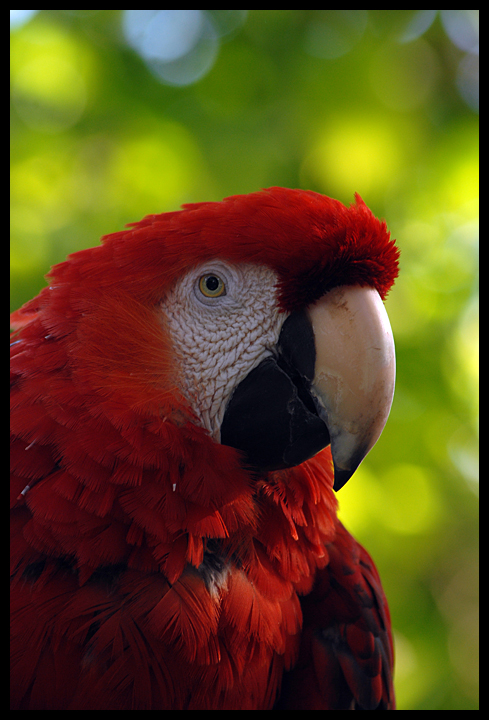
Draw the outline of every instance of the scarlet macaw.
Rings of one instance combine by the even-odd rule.
[[[344,485],[380,435],[390,409],[394,384],[394,346],[383,300],[398,274],[398,251],[383,222],[376,219],[358,195],[351,208],[315,192],[272,188],[218,202],[185,205],[181,211],[148,216],[125,231],[103,237],[103,245],[71,255],[48,274],[50,285],[13,315],[12,372],[12,708],[42,710],[139,710],[394,709],[392,640],[389,613],[377,570],[369,556],[338,521],[335,491]]]

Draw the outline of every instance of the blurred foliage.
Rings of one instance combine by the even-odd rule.
[[[49,265],[62,261],[67,253],[96,244],[102,234],[113,232],[149,213],[173,210],[185,202],[212,200],[273,185],[309,188],[350,203],[358,191],[376,214],[385,218],[402,251],[400,278],[386,302],[397,344],[398,382],[390,419],[380,441],[339,496],[343,520],[376,558],[390,603],[396,638],[396,681],[399,709],[477,709],[477,609],[477,452],[478,304],[477,300],[478,168],[478,11],[326,11],[316,10],[188,11],[40,10],[28,17],[14,16],[11,28],[11,159],[12,310],[40,291]]]

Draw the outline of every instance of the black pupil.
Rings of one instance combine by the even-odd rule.
[[[214,292],[218,289],[219,285],[219,279],[214,276],[210,276],[206,279],[205,283],[207,288],[210,292]]]

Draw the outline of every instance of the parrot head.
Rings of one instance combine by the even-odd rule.
[[[122,232],[104,237],[102,246],[73,254],[49,273],[50,286],[13,316],[13,326],[21,327],[44,313],[44,336],[67,339],[68,355],[76,356],[78,386],[136,409],[143,405],[176,425],[192,423],[213,442],[236,450],[243,465],[261,472],[296,467],[331,444],[336,491],[344,485],[380,436],[390,411],[395,381],[395,351],[389,321],[382,302],[397,276],[399,253],[383,222],[376,219],[358,195],[352,207],[310,191],[274,188],[214,202],[185,205],[181,211],[149,216]]]

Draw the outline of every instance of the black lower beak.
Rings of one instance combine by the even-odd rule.
[[[267,357],[242,380],[235,390],[227,406],[221,427],[221,443],[237,448],[244,452],[249,464],[264,471],[281,469],[298,465],[316,454],[331,442],[327,426],[317,413],[314,398],[309,392],[310,382],[314,375],[315,351],[313,331],[305,312],[297,312],[290,315],[284,323],[277,347],[277,355]]]

